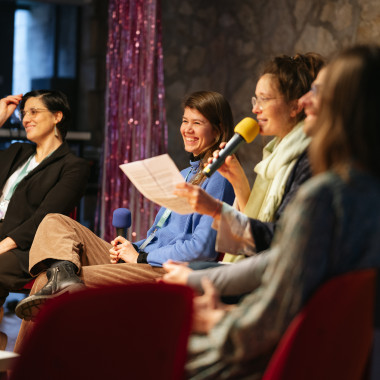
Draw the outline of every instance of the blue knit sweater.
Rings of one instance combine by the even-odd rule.
[[[216,231],[211,228],[212,221],[212,217],[196,213],[183,215],[172,212],[162,228],[158,229],[154,238],[145,248],[144,252],[148,252],[147,261],[151,266],[160,266],[169,259],[177,261],[193,261],[198,260],[209,261],[216,260],[217,256],[215,249]],[[234,198],[233,188],[230,183],[217,172],[204,181],[201,186],[205,191],[214,197],[232,205]],[[200,161],[191,162],[191,167],[184,169],[181,173],[188,183],[199,168]],[[147,237],[153,231],[165,210],[165,208],[161,208],[156,217],[153,226],[147,231]],[[139,248],[144,240],[135,243]]]

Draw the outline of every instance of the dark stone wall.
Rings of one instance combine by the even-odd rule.
[[[380,2],[375,0],[166,0],[161,0],[167,120],[169,129],[169,153],[181,169],[188,165],[188,158],[184,151],[179,131],[182,115],[181,102],[186,94],[203,88],[222,92],[231,103],[236,123],[245,116],[252,116],[250,98],[254,95],[256,81],[263,63],[275,55],[314,51],[329,56],[344,47],[357,42],[380,42]],[[95,209],[97,185],[105,121],[104,110],[106,91],[106,50],[108,13],[106,0],[93,0],[82,7],[81,14],[79,56],[78,129],[92,132],[92,140],[85,153],[89,158],[93,157],[95,168],[86,207],[89,211],[86,220],[93,220],[91,213]],[[251,184],[254,179],[253,167],[261,159],[261,150],[269,138],[258,137],[254,142],[241,148],[239,154]]]
[[[208,89],[222,92],[230,102],[237,122],[245,116],[252,116],[250,100],[254,93],[257,79],[263,63],[275,55],[314,51],[329,56],[347,45],[358,42],[380,42],[380,2],[375,0],[209,0],[162,0],[162,18],[167,117],[169,129],[169,153],[181,168],[188,164],[187,158],[180,144],[176,143],[180,137],[179,128],[182,114],[181,101],[185,95],[200,89]],[[261,157],[261,149],[268,140],[260,137],[240,150],[240,156],[251,183],[254,178],[252,169]]]

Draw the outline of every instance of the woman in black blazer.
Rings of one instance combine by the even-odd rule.
[[[21,116],[27,139],[33,143],[14,143],[7,149],[0,152],[0,307],[10,291],[20,289],[31,279],[28,269],[29,251],[36,231],[44,216],[50,213],[60,213],[68,215],[78,203],[84,192],[89,173],[89,167],[86,161],[77,157],[71,152],[65,139],[70,118],[70,109],[66,96],[58,91],[41,90],[29,92],[24,96],[18,95],[5,98],[0,100],[0,127],[20,103]]]

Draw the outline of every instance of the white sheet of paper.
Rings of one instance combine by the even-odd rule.
[[[159,156],[154,157],[139,161],[123,164],[119,166],[138,190],[148,199],[160,205],[180,214],[189,214],[194,212],[186,199],[172,195],[175,189],[175,185],[184,181],[184,179],[173,161],[167,153]]]
[[[19,354],[13,352],[0,350],[0,371],[3,372],[4,372],[12,368],[12,367],[19,356]]]

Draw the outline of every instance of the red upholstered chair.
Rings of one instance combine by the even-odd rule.
[[[313,296],[309,302],[294,319],[283,336],[267,368],[262,380],[335,380],[339,379],[350,380],[366,379],[366,369],[370,355],[374,328],[373,324],[375,293],[376,270],[360,270],[335,277],[322,286]]]
[[[102,379],[158,379],[167,380],[182,379],[187,349],[187,343],[191,326],[193,292],[189,287],[159,283],[148,283],[115,287],[108,287],[97,289],[89,289],[76,293],[59,297],[47,304],[38,317],[35,328],[25,341],[11,377],[12,380],[27,379],[51,380]]]

